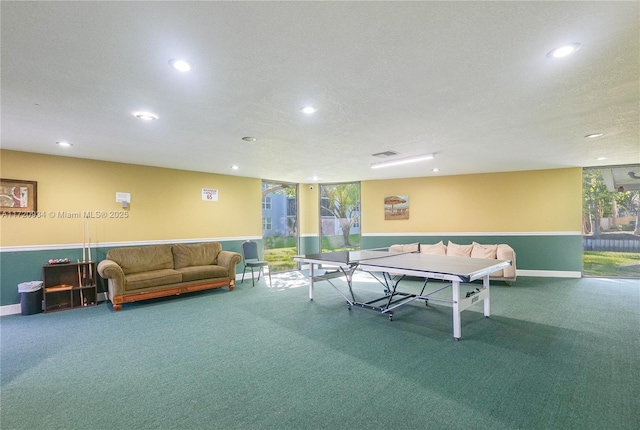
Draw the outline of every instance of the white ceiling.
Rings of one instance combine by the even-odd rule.
[[[190,2],[1,2],[1,145],[6,149],[295,182],[328,182],[539,169],[640,164],[640,48],[639,1],[618,2]],[[392,150],[401,157],[435,152],[435,160],[382,169],[371,169],[369,164],[380,160],[370,154]],[[583,44],[575,54],[558,61],[545,57],[548,51],[569,41]],[[171,57],[191,60],[193,70],[184,75],[168,67]],[[160,118],[149,123],[134,118],[133,111],[150,110]],[[299,109],[308,103],[320,109],[312,116],[302,114]],[[74,145],[65,150],[54,143],[64,139]],[[601,138],[585,139],[585,134],[604,132]],[[245,136],[257,137],[257,142],[243,142]]]

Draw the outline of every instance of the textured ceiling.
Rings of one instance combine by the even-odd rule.
[[[639,95],[639,2],[62,2],[1,2],[1,145],[6,149],[295,182],[328,182],[571,167],[640,164]],[[435,160],[382,169],[371,169],[369,164],[380,160],[371,154],[394,150],[401,157],[435,152]],[[550,50],[569,41],[583,44],[574,55],[556,61],[545,57]],[[170,58],[185,58],[193,63],[192,71],[184,75],[167,66]],[[134,118],[132,111],[152,110],[160,119],[148,123]],[[319,108],[315,115],[302,115],[300,107],[310,104]],[[64,139],[74,146],[64,149],[54,143]],[[586,139],[585,134],[604,132],[602,138]],[[241,140],[245,136],[256,137],[255,143]]]

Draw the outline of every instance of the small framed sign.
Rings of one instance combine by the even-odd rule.
[[[218,190],[214,189],[204,188],[202,190],[202,200],[205,201],[218,201]]]

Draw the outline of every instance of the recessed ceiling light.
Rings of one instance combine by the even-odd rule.
[[[608,159],[605,157],[601,157],[597,158],[597,161],[602,161]]]
[[[576,52],[580,47],[580,43],[572,43],[565,45],[561,46],[552,50],[547,53],[547,57],[552,58],[562,58],[572,54]]]
[[[231,168],[233,170],[239,170],[239,166],[235,165],[232,165]]]
[[[441,170],[439,168],[436,168],[432,169],[432,172],[438,172]]]
[[[585,138],[595,138],[603,136],[603,133],[593,133],[585,136]]]
[[[55,143],[58,145],[64,147],[69,147],[73,145],[69,143],[64,141],[59,141]]]
[[[242,137],[242,140],[249,142],[254,142],[258,139],[254,137]]]
[[[149,112],[134,112],[133,115],[137,118],[148,121],[156,120],[158,119],[157,115],[154,114]]]
[[[306,114],[311,114],[316,113],[318,109],[312,106],[306,106],[302,108],[301,107],[301,112],[305,113]]]
[[[318,179],[318,177],[317,176],[313,176],[311,179],[314,181],[317,181]]]
[[[191,66],[187,61],[179,59],[170,59],[169,62],[170,66],[177,70],[181,72],[187,72],[191,70]]]

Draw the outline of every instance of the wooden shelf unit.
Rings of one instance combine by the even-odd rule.
[[[93,261],[81,262],[58,264],[48,264],[43,266],[43,280],[44,312],[51,312],[89,306],[93,306],[97,304],[97,281],[96,263]]]

